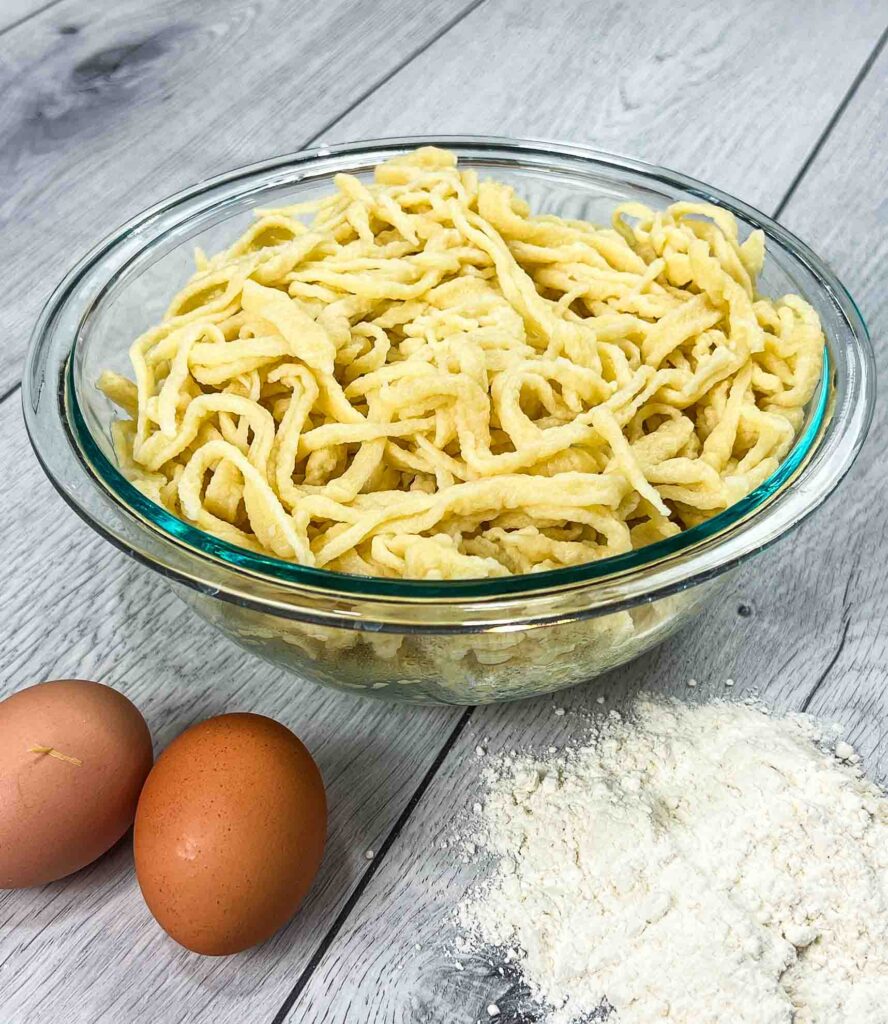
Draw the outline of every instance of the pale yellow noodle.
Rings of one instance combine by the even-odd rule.
[[[455,155],[428,146],[378,166],[373,183],[340,173],[331,197],[257,214],[259,218],[229,249],[210,257],[197,253],[197,273],[171,302],[165,319],[130,347],[135,382],[107,370],[97,384],[131,418],[114,422],[113,440],[121,471],[153,501],[223,540],[272,556],[336,570],[394,577],[446,579],[536,572],[598,559],[666,538],[730,506],[767,478],[791,448],[822,370],[823,335],[816,312],[801,297],[765,298],[755,286],[766,254],[760,231],[741,241],[734,216],[715,206],[680,202],[660,211],[629,202],[616,209],[611,227],[532,213],[509,186],[458,170]]]

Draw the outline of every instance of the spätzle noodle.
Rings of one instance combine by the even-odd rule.
[[[179,596],[245,648],[297,675],[336,689],[412,703],[476,704],[523,698],[553,691],[596,676],[621,664],[671,635],[698,607],[707,606],[722,587],[721,578],[654,601],[592,618],[549,624],[542,628],[441,635],[358,631],[288,619],[235,603],[221,602],[184,586],[178,589]]]
[[[328,570],[397,578],[453,579],[537,572],[609,557],[673,535],[733,505],[771,475],[793,444],[822,371],[823,334],[816,312],[798,295],[769,300],[755,290],[764,259],[764,237],[758,230],[741,242],[733,215],[712,205],[677,203],[659,212],[633,202],[617,207],[611,228],[531,212],[510,187],[458,169],[453,153],[427,147],[380,164],[373,185],[340,173],[335,194],[314,202],[259,212],[257,221],[231,248],[214,256],[197,255],[197,272],[171,303],[162,322],[135,341],[130,351],[135,381],[105,371],[98,386],[131,417],[115,422],[113,437],[120,469],[147,497],[204,531],[250,550]]]

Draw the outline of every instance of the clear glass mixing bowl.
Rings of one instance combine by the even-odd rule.
[[[854,460],[867,432],[874,400],[873,359],[865,325],[849,294],[826,265],[786,229],[736,199],[674,172],[574,146],[493,138],[429,137],[370,141],[297,153],[228,173],[171,197],[126,224],[81,260],[50,298],[34,330],[23,389],[27,429],[40,462],[60,493],[97,532],[168,579],[186,603],[233,640],[301,677],[357,693],[419,703],[479,703],[537,695],[581,682],[629,660],[667,637],[718,596],[730,569],[788,532],[832,492]],[[169,299],[190,273],[194,245],[212,253],[228,244],[248,226],[252,209],[308,200],[331,190],[333,174],[346,171],[368,180],[376,163],[425,143],[456,150],[462,165],[513,184],[536,211],[607,223],[616,204],[632,199],[657,207],[682,199],[711,201],[733,211],[743,230],[764,229],[768,255],[760,289],[769,295],[798,292],[818,309],[828,341],[824,375],[793,451],[769,480],[733,507],[695,528],[632,553],[562,570],[500,579],[430,582],[357,577],[299,566],[236,548],[182,522],[141,495],[117,472],[109,433],[115,410],[94,385],[102,368],[127,372],[130,341],[161,317]]]

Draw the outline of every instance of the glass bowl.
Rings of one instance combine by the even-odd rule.
[[[718,597],[731,569],[791,530],[832,492],[852,463],[865,437],[874,404],[873,358],[865,325],[851,297],[828,267],[783,227],[738,200],[674,172],[575,146],[494,138],[423,137],[371,141],[305,151],[230,172],[173,196],[130,221],[79,261],[49,300],[33,332],[23,391],[27,429],[39,461],[63,497],[100,534],[165,577],[190,606],[237,643],[300,677],[361,694],[417,703],[475,704],[537,695],[588,680],[633,658],[670,635]],[[116,469],[109,433],[115,410],[94,384],[103,368],[127,372],[130,341],[161,317],[169,299],[189,275],[194,245],[212,253],[233,241],[251,221],[251,209],[308,200],[331,190],[333,174],[346,171],[368,180],[378,162],[426,143],[455,150],[462,165],[513,184],[535,211],[607,223],[616,204],[633,199],[655,207],[686,199],[715,203],[732,211],[743,230],[764,229],[768,254],[760,289],[771,296],[797,291],[817,308],[828,341],[824,373],[795,446],[773,476],[737,504],[695,528],[642,549],[580,566],[507,578],[435,582],[367,578],[303,567],[231,546],[175,518],[134,489]]]

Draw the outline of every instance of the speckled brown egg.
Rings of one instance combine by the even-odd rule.
[[[180,734],[159,758],[142,791],[135,822],[134,843],[137,878],[147,905],[163,929],[177,942],[195,952],[211,955],[234,954],[267,939],[293,916],[310,887],[320,865],[326,834],[326,798],[321,774],[307,749],[289,729],[267,717],[237,712],[209,719]]]
[[[56,880],[89,864],[115,844],[132,824],[141,788],[153,762],[150,732],[139,711],[123,694],[104,684],[77,679],[44,682],[18,691],[0,703],[0,888],[30,887]]]

